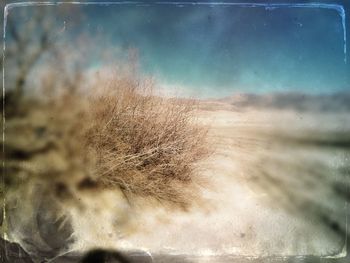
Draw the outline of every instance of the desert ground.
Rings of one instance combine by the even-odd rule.
[[[347,190],[349,185],[349,140],[350,116],[346,113],[298,112],[293,110],[256,109],[252,108],[238,111],[226,103],[208,102],[203,104],[197,115],[199,123],[209,126],[209,138],[215,152],[201,164],[200,174],[210,182],[211,188],[203,190],[206,204],[185,213],[159,209],[158,213],[152,209],[139,214],[141,231],[124,239],[121,245],[127,247],[140,247],[150,252],[178,255],[197,255],[201,258],[192,260],[200,262],[221,255],[256,257],[269,256],[303,256],[310,255],[326,257],[341,257],[346,247],[345,241],[348,233],[346,222],[349,211],[347,204],[349,197]]]
[[[318,257],[342,258],[349,247],[347,240],[349,233],[347,226],[349,193],[350,115],[345,111],[332,112],[328,111],[298,111],[294,109],[275,109],[247,107],[237,108],[228,103],[220,101],[202,101],[196,111],[195,121],[208,130],[208,140],[211,150],[211,155],[197,164],[196,174],[202,193],[202,198],[192,207],[185,211],[155,204],[146,200],[137,201],[130,211],[123,197],[113,191],[86,195],[84,201],[88,208],[83,212],[76,210],[70,211],[73,216],[72,225],[77,240],[69,252],[54,258],[49,262],[77,262],[81,256],[80,251],[98,247],[116,249],[124,252],[137,262],[231,262],[234,258],[241,262],[263,262],[260,257],[265,257],[267,262],[274,262],[273,258],[293,256],[297,260],[304,256],[311,257],[309,262],[317,262]],[[50,243],[61,238],[50,235]],[[64,228],[64,222],[58,223]]]

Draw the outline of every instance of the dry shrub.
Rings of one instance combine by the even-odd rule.
[[[106,187],[120,187],[124,193],[147,197],[153,197],[160,201],[168,201],[184,206],[191,202],[196,185],[195,171],[197,162],[207,154],[205,143],[206,129],[197,125],[194,114],[196,102],[193,100],[173,99],[157,96],[154,87],[154,82],[150,79],[138,80],[129,75],[122,77],[115,77],[105,85],[102,91],[96,87],[92,90],[98,91],[89,99],[92,121],[86,134],[85,141],[89,149],[96,157],[96,180]],[[100,85],[101,81],[96,82]]]
[[[56,191],[58,195],[70,196],[72,184],[77,188],[120,188],[129,199],[134,196],[149,197],[184,207],[190,204],[196,194],[196,163],[207,154],[205,143],[206,129],[196,124],[195,112],[196,104],[195,100],[170,98],[158,96],[152,79],[134,77],[136,73],[120,71],[112,77],[101,77],[84,87],[76,86],[67,90],[52,79],[46,83],[45,92],[23,98],[20,103],[23,113],[11,116],[7,126],[6,153],[7,178],[18,186],[37,179],[47,184],[47,188]],[[48,83],[55,83],[50,90]]]
[[[138,196],[144,201],[156,200],[171,207],[189,208],[195,201],[201,200],[197,175],[198,161],[207,155],[206,139],[206,128],[197,124],[195,116],[196,102],[192,100],[169,98],[158,96],[152,80],[136,78],[133,73],[120,72],[115,76],[98,78],[92,85],[89,81],[73,78],[74,82],[60,81],[55,74],[48,75],[48,79],[44,80],[45,89],[38,93],[25,93],[22,98],[11,97],[11,93],[7,93],[5,108],[6,116],[6,140],[1,142],[6,151],[0,155],[4,161],[3,174],[0,186],[1,199],[5,201],[6,220],[0,226],[0,231],[7,234],[11,240],[18,240],[33,256],[44,252],[53,257],[74,242],[75,234],[72,225],[75,207],[81,212],[85,209],[92,209],[97,214],[103,210],[95,210],[99,204],[110,208],[119,215],[112,215],[120,228],[123,224],[123,220],[130,220],[129,211],[125,206],[125,201],[120,193],[120,189],[130,202],[139,201]],[[103,194],[113,192],[104,190],[114,190],[113,199],[107,202]],[[90,202],[96,198],[96,202]]]

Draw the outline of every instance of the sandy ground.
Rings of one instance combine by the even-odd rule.
[[[339,194],[334,185],[340,182],[341,185],[348,184],[350,180],[340,172],[348,168],[349,148],[337,147],[342,144],[332,142],[336,134],[349,131],[349,118],[347,114],[320,114],[251,110],[243,112],[224,110],[199,111],[198,116],[199,122],[210,126],[209,138],[215,150],[213,155],[201,165],[206,168],[201,172],[201,176],[209,178],[212,185],[210,190],[204,190],[203,194],[206,199],[206,205],[185,213],[153,208],[139,215],[139,226],[141,231],[134,235],[124,238],[121,244],[124,248],[137,247],[152,252],[164,252],[168,254],[182,254],[207,256],[222,255],[255,256],[282,255],[315,255],[320,256],[339,255],[343,252],[346,233],[346,197]]]
[[[77,241],[70,250],[77,252],[98,246],[120,250],[142,251],[143,258],[159,257],[153,262],[231,262],[232,258],[237,257],[253,257],[259,262],[259,256],[297,256],[301,255],[330,256],[343,256],[346,237],[350,235],[345,222],[350,210],[346,203],[350,200],[349,190],[350,154],[350,115],[346,113],[303,113],[291,111],[261,110],[253,110],[238,111],[227,105],[219,104],[206,110],[206,106],[197,112],[197,121],[209,129],[208,139],[214,153],[207,159],[198,164],[198,175],[206,183],[203,187],[203,201],[187,212],[161,207],[147,201],[139,202],[133,210],[127,205],[124,197],[119,193],[112,191],[87,195],[84,200],[88,209],[82,210],[72,210],[74,235]],[[76,262],[76,257],[67,255],[67,261],[63,261],[61,256],[56,262]],[[63,221],[54,223],[64,225]],[[47,206],[52,205],[48,199]]]

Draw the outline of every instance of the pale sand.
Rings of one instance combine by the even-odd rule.
[[[197,121],[210,126],[209,137],[215,151],[211,157],[200,164],[202,169],[199,175],[209,180],[211,187],[203,189],[205,204],[186,213],[154,207],[144,203],[135,219],[137,230],[134,234],[128,234],[122,237],[101,221],[97,224],[86,217],[87,224],[83,229],[84,235],[89,231],[89,226],[97,228],[100,238],[96,235],[80,236],[81,247],[100,245],[122,248],[142,248],[147,251],[159,253],[197,255],[205,256],[230,254],[244,256],[287,255],[328,255],[341,252],[344,245],[344,236],[340,233],[345,226],[344,200],[332,191],[332,183],[343,178],[336,174],[338,168],[347,165],[349,158],[349,152],[343,149],[322,147],[288,140],[283,136],[295,138],[318,138],[335,131],[348,131],[350,122],[347,114],[302,114],[289,111],[284,112],[272,111],[255,111],[237,112],[224,108],[210,111],[200,110]],[[320,217],[324,214],[338,222],[339,231],[334,231]],[[320,169],[326,173],[320,175]],[[331,211],[336,215],[333,219]],[[79,216],[80,228],[82,220]],[[110,240],[105,239],[110,235]]]

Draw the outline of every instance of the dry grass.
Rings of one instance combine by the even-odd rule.
[[[97,158],[96,172],[97,180],[107,187],[119,186],[124,192],[144,196],[150,196],[162,201],[169,201],[183,205],[187,204],[192,197],[188,196],[190,191],[186,193],[186,188],[191,187],[194,191],[195,163],[207,154],[205,143],[206,130],[196,124],[194,116],[195,101],[189,100],[172,99],[156,96],[153,81],[149,80],[138,81],[129,77],[124,78],[114,78],[105,89],[89,99],[92,121],[85,138],[87,145]]]
[[[77,87],[69,90],[58,89],[57,85],[51,90],[46,86],[45,96],[32,96],[21,101],[24,114],[20,116],[13,115],[8,121],[6,145],[7,174],[10,181],[16,181],[14,174],[18,175],[16,185],[39,178],[60,195],[69,194],[72,183],[77,189],[88,188],[120,188],[127,197],[137,196],[148,197],[185,207],[191,203],[196,193],[196,162],[207,155],[206,140],[206,129],[197,125],[194,115],[196,104],[195,100],[173,99],[157,96],[153,81],[149,79],[140,79],[129,73],[125,72],[111,78],[98,78],[89,89]]]

